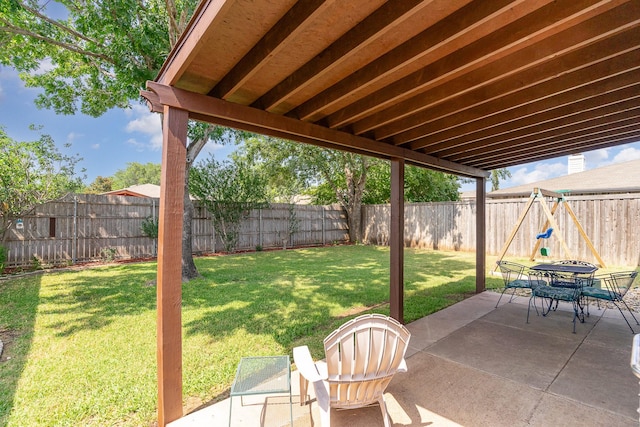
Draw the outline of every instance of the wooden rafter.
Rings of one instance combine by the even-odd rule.
[[[289,139],[296,140],[303,138],[305,142],[319,141],[338,149],[352,149],[367,153],[372,156],[387,158],[402,158],[415,164],[455,174],[472,177],[486,177],[487,173],[481,169],[468,168],[452,162],[444,161],[427,155],[388,145],[381,142],[330,129],[310,123],[296,120],[288,117],[273,114],[249,107],[244,106],[153,82],[148,82],[147,86],[152,92],[142,92],[142,94],[152,106],[152,110],[158,110],[160,105],[166,105],[189,111],[194,118],[218,124],[218,119],[235,123],[239,129],[245,129],[245,124],[255,129],[261,129],[263,134],[269,135],[273,131],[281,135],[287,135]]]

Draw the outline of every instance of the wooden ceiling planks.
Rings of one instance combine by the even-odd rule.
[[[391,158],[399,153],[412,153],[459,166],[459,173],[495,168],[624,143],[635,139],[640,77],[640,3],[636,0],[498,0],[494,1],[470,0],[324,1],[297,2],[289,0],[224,1],[209,0],[201,4],[188,28],[155,81],[247,108],[243,115],[264,118],[255,111],[279,117],[280,129],[272,128],[267,132],[325,146],[335,144],[318,138],[317,128],[331,129],[332,138],[341,141],[340,148]],[[289,128],[294,120],[314,125],[313,135],[293,134]],[[239,125],[236,120],[198,112],[191,116]],[[261,125],[245,118],[241,125],[259,132]]]

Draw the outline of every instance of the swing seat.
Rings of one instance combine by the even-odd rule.
[[[546,247],[542,247],[540,250],[541,255],[544,256],[549,256],[550,254],[550,249]]]
[[[553,231],[553,228],[548,228],[545,232],[537,234],[536,237],[536,239],[548,239],[551,235]]]

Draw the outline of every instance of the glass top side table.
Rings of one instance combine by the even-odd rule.
[[[231,426],[232,403],[235,396],[240,396],[242,405],[242,397],[248,395],[289,393],[290,421],[293,426],[290,365],[290,360],[288,355],[283,356],[269,356],[243,357],[240,362],[237,369],[234,381],[231,388],[230,397],[229,426]]]

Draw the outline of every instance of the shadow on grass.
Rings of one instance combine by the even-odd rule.
[[[60,317],[60,321],[49,324],[48,327],[56,330],[55,335],[63,337],[82,331],[99,329],[108,325],[116,318],[156,309],[156,289],[152,284],[156,276],[156,262],[104,267],[69,273],[57,273],[64,275],[65,279],[48,287],[47,297],[41,297],[41,302],[46,308],[41,313]]]
[[[389,248],[366,247],[347,247],[248,254],[224,259],[219,257],[214,262],[204,259],[198,260],[198,268],[203,277],[183,285],[183,313],[190,311],[199,313],[195,318],[183,319],[184,335],[206,335],[213,343],[236,334],[240,329],[250,336],[268,335],[290,355],[293,347],[304,344],[309,346],[315,359],[324,358],[322,340],[332,331],[347,320],[360,314],[374,312],[389,315]],[[473,295],[475,291],[475,276],[467,274],[476,267],[473,261],[460,260],[447,253],[407,250],[405,257],[405,320],[409,322],[435,312]],[[240,347],[230,362],[234,367],[241,357],[254,354],[245,354]],[[226,391],[213,399],[219,400],[227,396]],[[263,260],[268,255],[268,263]]]
[[[38,306],[42,275],[31,275],[27,279],[0,280],[0,334],[0,339],[3,343],[3,350],[0,356],[0,425],[7,425],[9,416],[13,407],[18,382],[27,362],[27,357],[33,341],[35,320]]]

